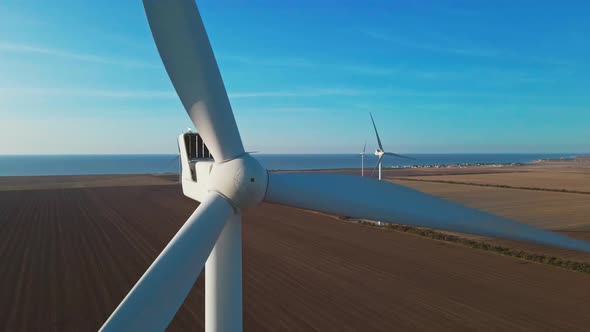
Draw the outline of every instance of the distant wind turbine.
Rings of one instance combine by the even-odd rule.
[[[360,152],[361,158],[361,176],[364,176],[364,160],[366,148],[366,141],[365,141],[363,149],[361,153]]]
[[[375,132],[378,145],[378,147],[375,151],[375,155],[378,156],[378,161],[376,166],[373,170],[371,174],[371,177],[378,166],[378,177],[380,181],[382,178],[382,159],[384,155],[397,157],[414,160],[414,158],[409,157],[389,152],[385,152],[382,145],[374,120],[371,113],[370,114],[370,115]]]

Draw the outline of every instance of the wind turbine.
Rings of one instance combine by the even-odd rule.
[[[380,181],[382,178],[382,160],[383,156],[392,156],[397,157],[414,160],[414,158],[409,157],[389,152],[385,152],[382,145],[372,114],[370,112],[370,115],[377,139],[378,147],[375,151],[375,155],[378,156],[378,161],[376,167],[378,167],[378,177]],[[373,173],[375,169],[373,169],[371,175],[371,177]]]
[[[360,153],[361,157],[361,176],[365,177],[364,176],[364,160],[366,148],[366,141],[365,141],[362,152]]]
[[[192,177],[182,135],[178,138],[181,149],[183,191],[186,196],[199,200],[200,204],[104,324],[100,331],[161,331],[166,328],[185,299],[201,271],[206,268],[205,293],[205,331],[242,331],[242,268],[241,217],[244,210],[254,207],[263,201],[356,218],[387,221],[460,232],[522,240],[590,252],[590,243],[536,228],[454,203],[402,186],[369,178],[338,174],[316,173],[272,173],[263,168],[257,160],[245,151],[214,55],[194,0],[144,0],[144,5],[154,40],[167,72],[184,107],[215,160],[199,162],[195,165],[197,177]]]

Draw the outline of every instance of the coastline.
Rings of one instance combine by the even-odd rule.
[[[178,160],[176,155],[68,155],[64,156],[54,155],[27,155],[25,156],[0,156],[0,176],[43,176],[56,175],[145,174],[165,174],[178,172]],[[485,166],[492,167],[508,167],[512,165],[527,164],[545,158],[551,159],[562,158],[568,158],[573,154],[414,154],[415,160],[411,161],[396,159],[385,159],[383,165],[384,169],[397,168],[440,168]],[[282,154],[273,155],[257,154],[256,157],[266,169],[278,171],[323,171],[328,170],[349,171],[360,168],[360,155],[354,154],[300,154],[296,155]],[[365,158],[366,169],[372,169],[376,161],[376,157],[368,153]]]

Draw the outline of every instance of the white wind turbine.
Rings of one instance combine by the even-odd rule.
[[[378,145],[378,147],[375,151],[375,155],[378,156],[378,159],[376,167],[378,167],[378,177],[380,181],[382,178],[382,158],[385,156],[392,156],[397,157],[414,160],[414,158],[409,157],[389,152],[385,152],[382,145],[372,114],[370,112],[370,115],[375,132]],[[371,177],[373,173],[375,169],[373,169],[371,175]]]
[[[364,158],[366,154],[365,152],[366,150],[366,141],[365,141],[362,152],[360,153],[361,157],[361,176],[364,176]]]
[[[263,201],[356,218],[387,221],[481,235],[517,239],[590,252],[590,243],[585,242],[516,222],[428,195],[403,186],[362,177],[321,173],[269,173],[249,154],[245,152],[216,61],[194,0],[144,0],[144,5],[153,37],[167,72],[188,114],[215,160],[196,164],[197,180],[192,178],[185,150],[181,149],[183,190],[186,196],[200,200],[200,204],[104,324],[101,331],[162,331],[168,326],[202,270],[206,268],[205,295],[205,307],[206,331],[242,331],[242,272],[241,215],[245,209],[254,207]],[[179,144],[184,147],[181,134]]]

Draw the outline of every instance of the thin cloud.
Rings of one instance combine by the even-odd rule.
[[[499,57],[500,52],[493,50],[470,48],[454,48],[444,47],[432,44],[420,43],[405,40],[377,32],[371,31],[365,31],[364,33],[371,38],[379,40],[397,44],[404,47],[418,49],[435,52],[480,57]]]
[[[357,96],[384,97],[422,97],[448,99],[479,98],[496,98],[500,99],[507,98],[537,98],[541,96],[533,95],[512,94],[508,92],[477,92],[454,90],[417,90],[391,87],[389,88],[383,88],[366,90],[360,89],[334,88],[323,88],[300,90],[266,91],[240,92],[229,93],[230,98],[234,99],[249,98],[270,98],[293,97],[315,97],[334,96],[353,97]]]
[[[232,99],[280,98],[315,98],[333,96],[351,97],[360,96],[383,97],[422,97],[450,99],[474,98],[538,98],[542,96],[504,93],[500,92],[478,92],[443,90],[416,90],[391,87],[387,88],[366,90],[349,88],[322,88],[294,90],[231,92],[227,95]],[[177,94],[172,90],[124,90],[57,88],[0,88],[0,97],[7,99],[35,96],[66,97],[87,97],[117,99],[178,99]]]
[[[111,64],[132,67],[160,67],[154,64],[142,61],[131,59],[125,59],[109,57],[98,55],[68,51],[59,49],[36,46],[16,43],[12,43],[0,42],[0,51],[44,55],[79,61],[106,64]]]
[[[338,66],[334,66],[334,69],[336,69],[353,73],[366,75],[371,76],[390,76],[394,75],[399,74],[406,70],[396,67],[383,67],[377,66],[355,65],[340,65]]]
[[[242,64],[255,66],[270,67],[295,68],[302,68],[315,69],[320,68],[324,70],[332,70],[341,71],[370,76],[389,76],[399,72],[399,68],[391,68],[365,65],[333,64],[327,64],[303,58],[265,58],[241,56],[229,55],[223,55],[219,58],[225,61],[238,62]]]
[[[317,67],[318,64],[302,58],[268,58],[254,57],[244,56],[230,55],[224,54],[226,55],[220,55],[220,60],[226,61],[237,62],[242,64],[259,66],[270,67]]]
[[[359,64],[337,63],[323,63],[303,58],[261,58],[238,56],[224,55],[220,57],[226,61],[237,62],[253,66],[266,67],[291,68],[317,70],[327,71],[374,77],[381,77],[385,78],[394,76],[398,77],[402,76],[428,80],[446,80],[469,79],[480,77],[480,69],[475,70],[457,70],[453,71],[427,70],[413,68],[399,64],[393,65],[380,66]],[[259,95],[254,95],[250,93],[237,94],[234,96],[240,98],[270,96],[282,97],[296,96],[296,93],[274,92],[270,92]],[[488,75],[496,75],[498,71],[489,71]]]
[[[5,97],[12,97],[14,98],[30,96],[43,96],[66,97],[86,97],[109,98],[149,99],[168,99],[177,98],[177,97],[174,91],[139,90],[115,90],[93,89],[81,89],[59,88],[0,88],[0,96]]]
[[[248,113],[250,112],[261,113],[259,112],[278,113],[321,113],[327,111],[332,111],[332,109],[315,107],[299,107],[293,106],[295,107],[276,107],[266,108],[244,109],[239,109],[240,112]]]
[[[317,69],[317,68],[347,72],[364,75],[373,76],[388,76],[399,73],[400,69],[396,67],[385,67],[354,64],[355,65],[347,64],[322,63],[303,58],[264,58],[245,56],[223,55],[219,58],[225,61],[238,62],[244,64],[255,66],[270,67],[297,68],[302,68]]]
[[[69,97],[86,97],[109,98],[151,99],[171,99],[178,98],[174,91],[149,90],[116,90],[94,89],[51,88],[34,88],[0,88],[0,96],[8,98],[15,98],[29,96],[46,96]],[[233,99],[250,98],[266,98],[289,97],[311,97],[334,96],[356,96],[367,93],[366,91],[354,89],[338,88],[318,88],[316,89],[295,90],[267,91],[235,92],[229,93],[229,97]]]
[[[403,47],[418,49],[431,52],[473,57],[477,57],[495,59],[508,59],[540,63],[552,65],[570,65],[571,63],[561,60],[536,56],[519,55],[508,51],[491,49],[477,48],[472,47],[468,48],[454,47],[447,47],[435,44],[427,43],[422,43],[405,40],[381,33],[373,31],[363,31],[364,34],[374,39],[396,44]]]
[[[427,70],[399,64],[387,66],[339,63],[332,63],[326,64],[303,58],[260,58],[225,55],[221,58],[231,61],[236,61],[253,66],[274,67],[320,70],[381,78],[398,77],[407,77],[430,81],[469,80],[479,81],[485,77],[486,83],[493,85],[504,85],[518,83],[549,83],[555,81],[555,76],[559,73],[552,73],[551,78],[540,76],[538,72],[532,73],[477,66],[456,68],[455,70]],[[299,96],[297,92],[266,92],[250,93],[246,92],[233,95],[237,98],[270,97],[290,97]],[[501,56],[501,53],[495,53],[463,49],[455,49],[456,54],[475,56],[484,56],[488,57]],[[431,51],[446,51],[441,49],[430,47]],[[542,58],[530,57],[534,61],[543,61]]]
[[[341,88],[315,88],[317,89],[294,90],[272,91],[237,92],[229,93],[230,98],[263,98],[286,97],[311,97],[334,96],[356,96],[368,93],[364,90]]]

